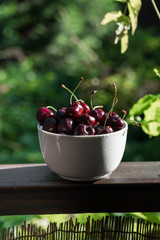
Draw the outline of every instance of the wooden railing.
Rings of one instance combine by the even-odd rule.
[[[5,165],[0,165],[0,215],[15,215],[38,214],[69,213],[80,213],[103,212],[160,212],[160,162],[122,162],[118,168],[108,177],[94,182],[73,182],[62,179],[55,174],[51,172],[45,164],[27,164]]]

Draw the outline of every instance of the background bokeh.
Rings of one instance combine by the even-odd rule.
[[[13,1],[1,0],[0,5],[0,110],[0,164],[21,163],[43,163],[44,161],[40,152],[36,128],[37,122],[35,116],[37,109],[42,106],[51,105],[58,108],[69,104],[69,93],[60,87],[62,83],[72,89],[76,86],[82,75],[85,80],[78,90],[77,95],[89,104],[89,97],[92,90],[96,89],[98,92],[94,97],[94,101],[95,105],[103,105],[106,111],[110,109],[114,94],[112,84],[117,82],[119,102],[114,109],[121,115],[121,110],[124,109],[128,111],[138,99],[148,93],[155,94],[160,93],[160,80],[153,71],[154,68],[160,69],[160,45],[159,22],[151,4],[149,1],[143,1],[142,9],[139,16],[139,24],[134,37],[130,36],[129,47],[125,54],[120,54],[120,44],[114,45],[115,29],[114,22],[104,27],[99,24],[106,12],[120,9],[123,6],[118,2],[111,0],[76,0],[72,1],[60,0],[56,1],[34,0],[15,0]],[[131,126],[130,125],[126,149],[123,161],[158,161],[160,153],[159,145],[160,137],[155,137],[149,138],[139,127]],[[6,217],[0,220],[2,225],[12,222],[13,218]],[[154,216],[155,221],[160,221],[159,215]],[[146,215],[153,219],[153,213]],[[22,220],[22,218],[15,218],[17,222]]]

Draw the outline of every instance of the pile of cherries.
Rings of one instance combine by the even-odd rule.
[[[83,100],[78,100],[74,93],[79,86],[83,80],[82,76],[79,83],[73,91],[69,90],[68,88],[63,85],[61,86],[71,93],[70,100],[70,105],[66,107],[63,107],[57,110],[51,106],[45,107],[40,107],[37,111],[36,116],[37,120],[42,127],[43,130],[53,133],[61,134],[66,135],[91,135],[108,134],[120,130],[124,127],[124,123],[123,119],[118,116],[114,111],[113,113],[113,108],[118,101],[117,96],[117,89],[116,84],[112,84],[115,88],[115,94],[111,109],[107,114],[103,109],[102,110],[103,106],[99,106],[93,107],[92,98],[97,91],[93,91],[90,96],[90,100],[91,106],[89,107]],[[73,97],[76,99],[72,102]],[[125,117],[126,112],[123,110]]]

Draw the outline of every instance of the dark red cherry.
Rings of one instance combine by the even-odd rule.
[[[116,131],[121,130],[124,126],[123,120],[119,117],[117,116],[109,116],[109,119],[108,117],[106,125],[108,125],[112,127],[114,131]]]
[[[56,133],[57,131],[57,122],[55,118],[48,118],[44,121],[42,129],[49,132]]]
[[[99,133],[100,134],[107,134],[115,132],[114,131],[112,127],[111,126],[107,126],[103,129],[104,130]]]
[[[99,125],[95,127],[95,133],[96,135],[100,133],[104,130],[104,126],[100,125]]]
[[[36,115],[37,121],[42,125],[45,120],[46,119],[54,116],[54,113],[52,111],[45,107],[42,107],[38,109]]]
[[[72,135],[74,132],[74,124],[73,119],[69,118],[65,118],[61,120],[58,125],[58,133],[64,133],[68,135]]]
[[[108,117],[108,113],[105,113],[102,117],[100,123],[102,125],[104,125],[105,121],[107,121],[106,118],[108,119],[109,115]]]
[[[88,134],[89,135],[95,135],[95,130],[92,126],[88,126],[86,127]]]
[[[110,116],[114,116],[118,117],[118,114],[114,112],[112,112],[108,115]]]
[[[90,115],[94,117],[95,118],[97,122],[101,122],[102,116],[106,113],[101,109],[94,109],[96,110],[92,110],[90,113]]]
[[[78,102],[73,102],[72,105],[67,108],[67,116],[74,119],[78,119],[83,113],[83,109],[82,105]]]
[[[79,119],[79,123],[87,125],[92,125],[90,126],[94,127],[96,123],[96,119],[88,114],[89,113],[83,113]]]
[[[83,112],[86,113],[90,113],[90,108],[85,102],[81,102],[81,104],[83,108]]]
[[[93,127],[92,126],[88,126],[83,124],[80,124],[75,128],[74,135],[95,135],[95,131]]]
[[[104,134],[113,133],[114,131],[111,126],[106,126],[104,129],[104,126],[100,125],[98,126],[97,126],[95,130],[97,135]]]
[[[118,114],[114,112],[110,112],[112,113],[107,114],[109,113],[106,113],[103,115],[100,123],[102,124],[100,125],[104,125],[105,122],[107,122],[106,118],[109,119],[109,117],[114,116],[118,117]],[[107,123],[107,125],[108,125],[108,124]]]
[[[67,108],[65,107],[61,107],[63,108],[58,109],[56,113],[55,114],[55,118],[58,120],[60,120],[66,117]]]

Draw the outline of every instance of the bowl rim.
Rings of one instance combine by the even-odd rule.
[[[128,123],[124,120],[123,119],[124,125],[124,127],[122,129],[115,132],[106,134],[94,135],[68,135],[48,132],[42,129],[42,126],[39,124],[37,124],[37,126],[38,130],[46,134],[58,137],[62,137],[75,138],[97,138],[106,136],[115,135],[118,133],[120,133],[126,129],[128,129]]]

